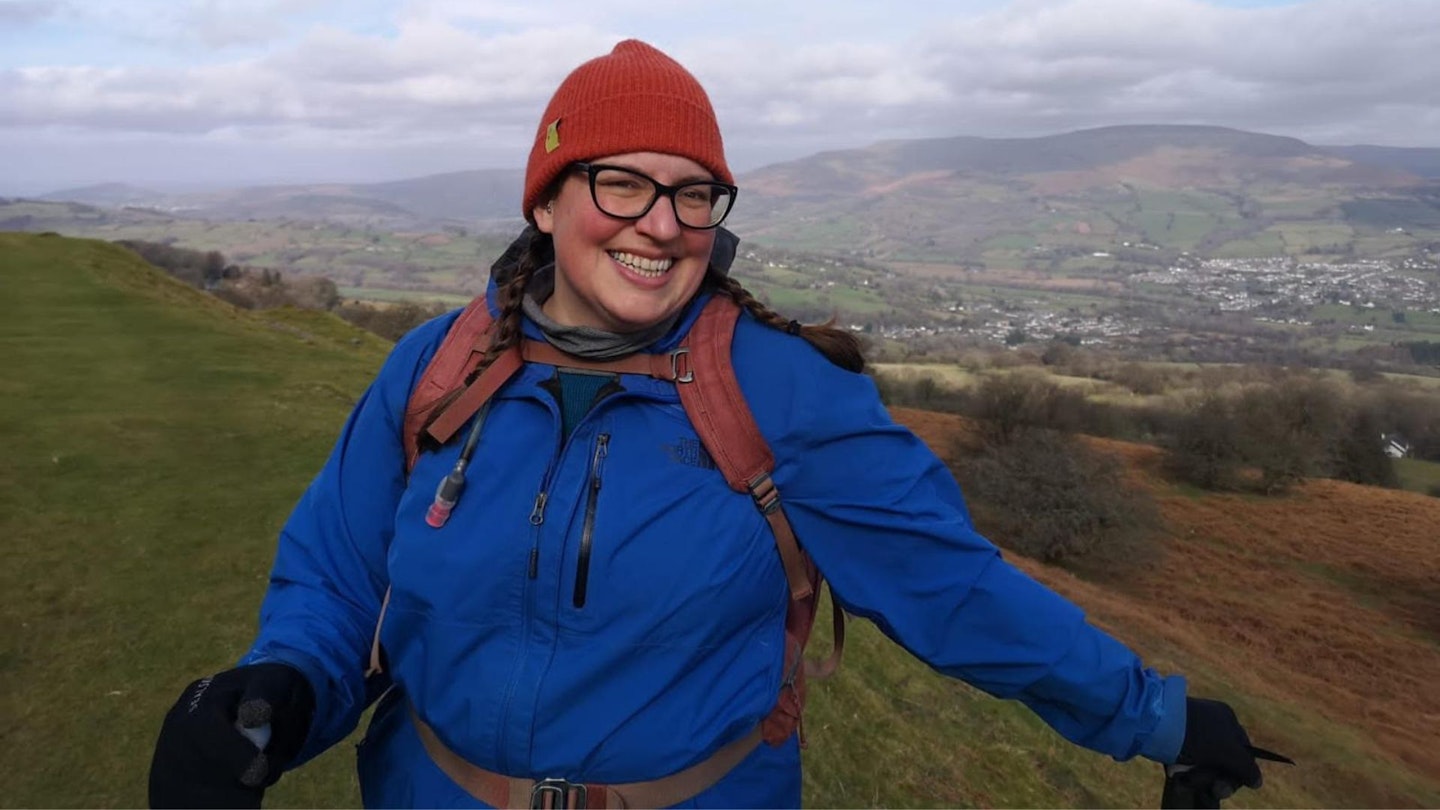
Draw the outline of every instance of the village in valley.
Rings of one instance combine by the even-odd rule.
[[[1306,336],[1363,340],[1424,339],[1440,334],[1440,262],[1428,257],[1372,258],[1321,261],[1306,257],[1210,258],[1181,254],[1175,262],[1109,275],[1106,295],[1059,295],[1042,287],[969,280],[962,274],[952,278],[919,280],[872,262],[850,263],[832,258],[789,253],[777,258],[768,251],[749,249],[741,257],[755,265],[762,289],[779,274],[791,281],[775,285],[797,287],[820,300],[840,301],[843,294],[861,295],[893,305],[865,315],[840,309],[842,321],[853,330],[901,342],[945,337],[1013,346],[1061,340],[1077,345],[1114,349],[1153,349],[1160,339],[1173,346],[1179,329],[1245,334],[1249,342],[1264,342],[1267,335],[1286,345]],[[786,300],[771,286],[768,298]],[[1108,254],[1096,253],[1096,260],[1110,259]]]

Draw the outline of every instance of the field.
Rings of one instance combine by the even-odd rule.
[[[0,347],[8,358],[0,393],[0,530],[7,562],[3,574],[0,713],[5,719],[0,749],[11,768],[0,803],[7,807],[142,806],[150,748],[166,706],[187,682],[236,660],[252,635],[275,535],[293,501],[328,451],[340,424],[388,349],[383,341],[331,317],[292,311],[253,317],[162,275],[115,245],[0,233]],[[333,774],[311,789],[301,780],[278,801],[294,805],[357,803],[344,772],[345,752],[335,752]]]
[[[1405,489],[1417,492],[1440,492],[1440,463],[1424,461],[1420,459],[1405,458],[1395,460],[1395,467],[1402,485]]]
[[[233,662],[250,641],[277,530],[386,351],[384,343],[327,316],[291,311],[255,314],[235,310],[148,268],[112,245],[53,237],[0,234],[0,348],[8,358],[0,395],[0,531],[6,555],[0,618],[9,630],[0,642],[1,753],[10,769],[0,807],[142,806],[151,746],[163,713],[187,682]],[[1161,670],[1186,672],[1196,693],[1232,700],[1261,745],[1284,751],[1301,762],[1295,769],[1268,768],[1265,790],[1236,797],[1234,807],[1440,806],[1440,629],[1432,606],[1440,599],[1440,499],[1317,480],[1280,499],[1200,495],[1171,488],[1155,475],[1153,449],[1102,442],[1161,503],[1166,526],[1159,560],[1094,582],[1014,556],[1018,565],[1067,595]],[[1148,762],[1115,763],[1066,743],[1023,709],[937,676],[887,642],[869,623],[855,621],[841,675],[815,686],[807,720],[806,803],[812,806],[1154,806],[1160,793],[1160,767]],[[342,807],[358,805],[351,745],[346,742],[285,779],[267,797],[268,806]],[[958,417],[897,409],[896,415],[943,455],[967,426]]]

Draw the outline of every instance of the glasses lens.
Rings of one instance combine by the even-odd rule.
[[[655,198],[657,190],[652,180],[642,175],[624,170],[611,168],[603,168],[595,171],[593,185],[595,200],[602,212],[613,216],[627,218],[637,217],[643,214]]]
[[[693,183],[681,186],[675,193],[675,209],[679,220],[687,226],[697,228],[708,228],[718,224],[726,217],[732,202],[731,190],[723,185],[711,183]]]

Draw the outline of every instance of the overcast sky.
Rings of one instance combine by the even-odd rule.
[[[711,93],[735,169],[893,138],[1040,135],[1121,123],[1204,123],[1299,137],[1312,143],[1440,146],[1440,0],[876,0],[116,0],[0,0],[0,194],[32,194],[100,182],[125,182],[162,189],[286,182],[387,180],[462,169],[521,167],[548,95],[571,68],[629,36],[648,40],[689,66]]]

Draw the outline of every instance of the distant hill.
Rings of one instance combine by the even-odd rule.
[[[218,221],[292,219],[394,228],[437,227],[449,224],[471,226],[488,220],[518,222],[523,172],[516,170],[474,170],[373,184],[351,184],[343,183],[257,186],[196,193],[161,193],[122,184],[106,184],[49,193],[39,198],[48,201],[69,201],[96,206],[146,208],[167,214]]]
[[[1200,182],[1229,182],[1248,174],[1267,173],[1309,183],[1336,181],[1381,185],[1408,184],[1416,179],[1385,167],[1371,167],[1346,159],[1327,159],[1324,151],[1293,138],[1257,134],[1216,127],[1186,126],[1116,126],[1034,138],[991,139],[970,137],[882,142],[863,149],[825,153],[747,173],[745,190],[775,196],[865,192],[882,194],[892,191],[894,182],[935,182],[954,176],[983,176],[1042,180],[1063,173],[1091,173],[1087,176],[1068,178],[1067,186],[1086,181],[1101,184],[1133,176],[1164,186]]]
[[[1338,155],[1358,163],[1396,169],[1430,179],[1440,180],[1440,148],[1402,148],[1362,145],[1354,146],[1336,146],[1320,147],[1325,151]]]
[[[165,199],[168,195],[151,190],[122,183],[105,183],[95,185],[61,190],[42,195],[38,199],[49,201],[66,201],[101,206],[119,207],[129,205],[153,205],[158,201]]]
[[[149,208],[115,207],[106,205],[73,201],[54,201],[0,198],[0,231],[28,231],[35,232],[52,231],[88,235],[97,229],[121,226],[163,228],[174,221],[174,216]]]
[[[1428,150],[1393,150],[1374,163],[1292,138],[1201,126],[1120,126],[1036,138],[988,139],[970,137],[884,142],[862,149],[828,152],[746,173],[734,220],[736,230],[769,243],[844,251],[891,260],[1023,263],[1035,258],[1034,250],[1083,255],[1132,243],[1172,251],[1246,255],[1277,255],[1310,251],[1355,252],[1357,238],[1396,228],[1440,239],[1440,184],[1403,167],[1426,165]]]

